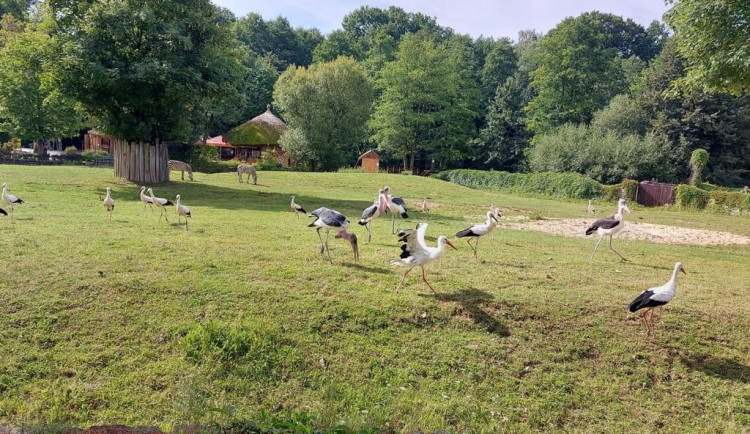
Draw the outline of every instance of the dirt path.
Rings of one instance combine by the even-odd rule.
[[[626,221],[626,227],[616,236],[620,238],[649,241],[659,243],[693,245],[726,245],[737,244],[746,245],[750,244],[750,237],[730,233],[662,225]],[[548,219],[523,222],[506,222],[501,220],[501,226],[514,229],[531,230],[560,235],[583,238],[585,237],[585,229],[596,219]]]

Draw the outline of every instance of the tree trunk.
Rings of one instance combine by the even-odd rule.
[[[45,158],[47,154],[44,144],[42,143],[38,140],[34,140],[33,143],[33,147],[34,153],[36,153],[39,159],[45,159]]]
[[[113,152],[114,160],[115,176],[127,179],[132,182],[149,184],[166,182],[169,180],[167,144],[158,142],[154,145],[144,142],[130,142],[119,139],[114,139]]]
[[[414,166],[415,156],[416,152],[413,152],[410,156],[409,172],[413,174],[414,172]]]

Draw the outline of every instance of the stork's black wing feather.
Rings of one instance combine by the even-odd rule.
[[[5,215],[7,216],[7,212],[4,210],[0,208],[0,214]]]
[[[378,206],[378,204],[374,204],[364,210],[358,223],[361,225],[365,225],[367,220],[373,217],[375,214],[377,210]]]
[[[600,219],[595,221],[586,231],[586,235],[589,235],[594,232],[599,228],[606,229],[611,229],[617,226],[620,222],[619,220],[612,218],[605,219]]]
[[[654,296],[654,291],[648,290],[643,292],[632,301],[629,306],[629,312],[635,312],[644,308],[651,308],[661,306],[667,304],[668,301],[653,300],[655,299],[651,298]]]

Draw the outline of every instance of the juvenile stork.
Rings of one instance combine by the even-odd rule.
[[[7,184],[3,182],[2,187],[2,199],[7,205],[10,210],[11,216],[12,218],[14,215],[14,211],[15,207],[25,202],[16,196],[7,193]]]
[[[430,247],[426,245],[424,238],[428,224],[426,223],[418,223],[416,229],[410,229],[399,232],[399,241],[404,243],[401,247],[402,252],[399,259],[391,260],[391,265],[396,266],[405,266],[410,267],[404,274],[395,291],[398,292],[406,277],[415,266],[420,266],[422,270],[422,276],[423,280],[432,291],[433,293],[437,294],[434,289],[426,279],[424,266],[431,262],[437,260],[442,256],[447,245],[457,250],[455,246],[444,236],[440,236],[437,241],[437,247]]]
[[[487,219],[485,223],[479,223],[456,233],[456,238],[463,238],[468,237],[466,240],[468,245],[472,248],[475,259],[477,259],[477,247],[479,238],[490,233],[494,229],[497,219],[495,210],[486,213]],[[475,239],[475,243],[472,247],[471,240],[473,238]],[[499,217],[499,210],[497,213]]]
[[[594,222],[586,231],[585,234],[589,235],[595,232],[599,235],[599,239],[597,242],[590,258],[592,260],[599,245],[605,236],[609,236],[609,248],[618,255],[622,260],[626,260],[623,256],[612,247],[612,237],[622,230],[625,225],[623,211],[630,213],[630,211],[626,204],[624,199],[620,199],[618,203],[618,212],[609,218],[599,219]]]
[[[143,204],[143,209],[141,213],[145,212],[146,208],[146,206],[150,206],[153,215],[153,204],[151,198],[146,193],[145,195],[146,187],[142,186],[140,190],[140,200]]]
[[[106,196],[103,201],[103,205],[109,216],[109,220],[111,221],[111,216],[114,209],[115,204],[114,200],[111,195],[111,188],[107,187],[107,191]]]
[[[152,204],[156,205],[160,209],[160,213],[159,220],[160,221],[163,215],[165,219],[169,223],[166,213],[165,206],[171,206],[174,204],[167,199],[155,197],[151,188],[149,187],[147,191],[150,197]]]
[[[314,221],[307,226],[310,227],[315,227],[321,242],[321,254],[327,251],[329,262],[332,263],[330,252],[328,248],[328,241],[329,231],[333,230],[337,233],[335,238],[344,238],[348,240],[352,247],[355,261],[359,259],[359,255],[356,235],[347,232],[350,222],[344,215],[334,210],[322,207],[312,212],[308,217],[315,217]],[[319,230],[324,229],[326,233],[326,238],[324,242]]]
[[[653,334],[654,330],[654,308],[665,305],[675,296],[677,274],[680,271],[687,274],[683,267],[682,263],[676,262],[671,278],[667,283],[661,286],[648,289],[637,296],[629,305],[629,312],[634,313],[641,309],[645,309],[643,312],[643,318],[647,328],[647,336]],[[650,311],[650,321],[647,316]]]
[[[304,208],[295,202],[295,196],[291,196],[291,201],[290,208],[293,213],[299,218],[299,214],[306,214],[306,212]]]
[[[366,227],[368,235],[367,243],[369,244],[371,240],[371,224],[372,220],[380,216],[380,215],[386,208],[386,201],[383,188],[378,191],[378,197],[374,201],[372,205],[364,210],[358,223],[358,224]]]
[[[387,208],[391,213],[392,219],[392,234],[395,234],[396,229],[395,222],[395,217],[397,214],[403,219],[409,218],[408,217],[405,201],[400,197],[392,196],[390,194],[390,186],[384,186],[383,191],[385,196]],[[400,221],[399,224],[400,227]]]
[[[188,230],[188,218],[191,218],[191,212],[189,208],[181,204],[181,196],[178,194],[176,197],[176,213],[178,216],[178,224],[180,224],[180,219],[183,215],[186,220],[186,230]]]

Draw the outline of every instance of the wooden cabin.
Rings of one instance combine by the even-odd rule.
[[[378,173],[379,169],[380,158],[378,154],[373,150],[369,150],[360,156],[358,159],[361,160],[362,167],[364,172],[369,173]]]
[[[110,153],[112,153],[113,138],[110,136],[106,136],[99,132],[91,128],[84,136],[84,151],[104,151]]]

